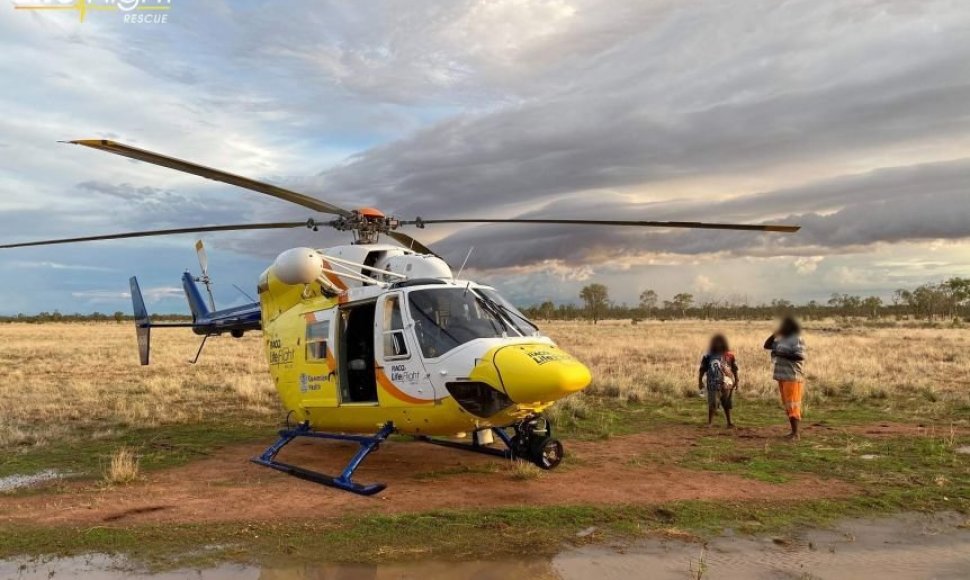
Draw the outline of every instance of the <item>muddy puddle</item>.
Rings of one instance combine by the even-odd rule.
[[[179,580],[183,579],[210,580],[447,580],[458,579],[481,580],[506,580],[514,578],[533,580],[559,580],[547,561],[527,562],[421,562],[385,565],[317,565],[286,568],[264,568],[230,565],[201,570],[181,570],[153,575],[132,570],[124,561],[103,556],[64,559],[46,562],[7,562],[0,565],[0,579],[46,580],[51,579],[106,580]]]
[[[663,579],[703,578],[708,579],[843,579],[873,577],[883,580],[906,579],[970,579],[970,517],[952,514],[906,514],[888,518],[852,520],[826,530],[808,530],[786,537],[741,535],[728,532],[703,544],[673,539],[651,539],[615,546],[593,545],[566,551],[551,559],[487,562],[418,562],[382,565],[306,565],[282,568],[227,565],[201,570],[180,570],[154,575],[140,571],[122,559],[99,555],[62,559],[0,561],[0,579],[68,579],[91,580],[141,579],[162,580],[188,578],[208,580],[239,579],[266,580],[440,580],[456,578],[478,580],[525,578],[532,580],[606,580],[636,578]]]
[[[843,579],[876,578],[880,580],[911,579],[970,579],[970,518],[958,513],[929,515],[905,514],[889,518],[852,520],[826,530],[810,530],[784,537],[736,535],[729,532],[702,545],[680,541],[650,540],[615,549],[600,547],[586,547],[561,554],[553,560],[553,568],[563,580],[638,578],[673,579],[696,578],[699,570],[704,579]]]

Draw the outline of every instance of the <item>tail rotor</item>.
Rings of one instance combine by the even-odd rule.
[[[208,271],[208,261],[204,245],[202,240],[198,240],[196,243],[196,249],[199,261],[201,272],[201,276],[195,279],[196,282],[200,282],[205,286],[208,297],[211,312],[216,310],[211,285],[211,280]]]

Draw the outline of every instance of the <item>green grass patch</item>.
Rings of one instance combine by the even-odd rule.
[[[911,497],[924,497],[927,501],[941,498],[970,499],[970,460],[956,453],[956,448],[970,443],[970,438],[953,436],[946,433],[901,437],[866,437],[843,432],[824,434],[814,432],[797,442],[776,439],[747,443],[734,437],[702,437],[679,464],[694,469],[738,474],[743,477],[775,483],[783,483],[799,475],[810,474],[825,478],[834,478],[858,485],[868,493],[876,489],[883,494],[906,494]]]
[[[581,408],[561,411],[554,418],[554,426],[559,437],[588,440],[605,439],[671,426],[696,425],[706,423],[707,417],[706,400],[699,397],[685,398],[659,398],[633,403],[610,398],[588,398],[589,404]],[[807,402],[805,410],[806,424],[839,427],[884,422],[918,423],[944,421],[946,417],[927,416],[916,412],[906,411],[906,407],[897,408],[882,401],[859,402],[847,399],[830,399],[823,404]],[[736,397],[733,415],[736,423],[743,427],[762,427],[788,424],[784,412],[778,402]],[[723,415],[719,414],[717,424],[723,423]]]

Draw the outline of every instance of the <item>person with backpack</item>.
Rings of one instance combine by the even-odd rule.
[[[698,376],[698,387],[702,394],[705,390],[708,404],[708,426],[712,425],[714,416],[719,406],[723,409],[728,429],[734,427],[731,416],[731,411],[733,407],[732,398],[734,392],[738,386],[738,366],[735,356],[730,350],[726,337],[720,333],[712,337],[708,351],[702,358]]]

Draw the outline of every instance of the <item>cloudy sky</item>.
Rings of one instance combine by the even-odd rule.
[[[0,238],[4,242],[146,229],[312,217],[304,209],[257,194],[57,141],[105,137],[281,184],[349,208],[374,205],[401,217],[552,217],[797,223],[804,227],[798,235],[760,235],[742,232],[638,231],[550,226],[430,227],[416,235],[457,265],[472,247],[470,276],[493,283],[518,302],[575,301],[580,287],[592,280],[607,283],[616,302],[634,302],[641,289],[654,288],[665,298],[684,289],[702,297],[817,299],[835,292],[887,295],[895,288],[970,273],[970,8],[958,0],[763,1],[413,0],[344,2],[216,0],[173,0],[165,24],[126,24],[118,12],[91,12],[82,24],[72,12],[19,11],[7,0],[0,19]],[[16,250],[0,252],[0,312],[128,310],[127,277],[138,274],[156,312],[185,310],[177,281],[182,270],[197,269],[191,235],[170,238]],[[325,246],[347,240],[332,233],[206,234],[219,304],[243,302],[233,283],[251,292],[257,276],[280,251],[297,245]]]

